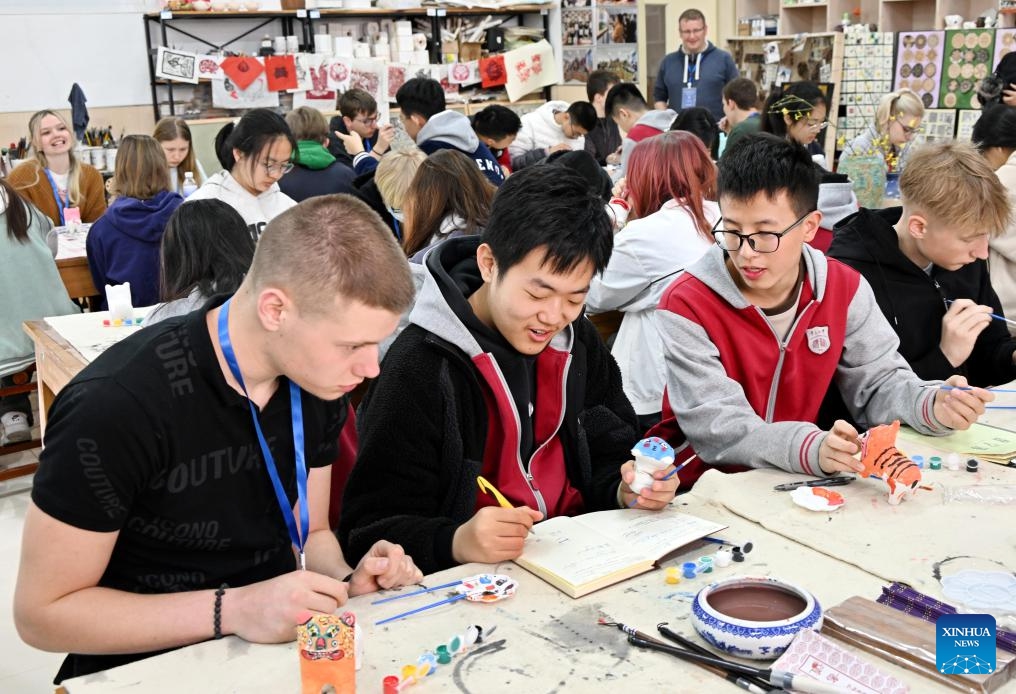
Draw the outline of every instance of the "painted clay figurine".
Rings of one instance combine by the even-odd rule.
[[[355,694],[356,649],[355,644],[355,616],[349,611],[340,616],[328,614],[317,614],[310,616],[296,628],[303,694],[320,694],[325,687],[338,694]]]
[[[639,494],[644,489],[651,486],[654,480],[653,473],[659,470],[665,469],[675,461],[674,449],[663,439],[654,436],[640,441],[631,449],[635,464],[636,477],[631,486],[632,493]]]
[[[888,502],[892,505],[896,505],[907,495],[911,495],[921,485],[922,479],[921,471],[916,464],[897,449],[895,443],[900,424],[898,419],[891,424],[876,426],[868,431],[862,444],[861,462],[864,467],[861,475],[884,480],[889,486]]]

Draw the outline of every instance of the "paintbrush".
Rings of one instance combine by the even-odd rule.
[[[703,655],[712,656],[713,654],[705,648],[679,634],[668,628],[668,623],[664,622],[657,625],[658,631],[665,637],[689,650],[699,653]],[[743,676],[744,679],[764,691],[769,690],[769,683],[759,678],[751,676]],[[715,669],[720,671],[728,678],[738,676],[716,667]],[[714,669],[713,667],[702,663],[698,663],[703,667]]]
[[[723,678],[741,688],[753,694],[767,694],[770,690],[767,683],[756,678],[748,677],[728,671],[718,666],[699,662],[699,666]],[[645,642],[667,647],[667,644],[624,624],[608,621],[602,618],[598,622],[604,626],[612,626],[617,628],[628,635],[629,639],[636,638]]]
[[[1002,315],[991,313],[987,315],[989,315],[992,319],[1002,321],[1011,326],[1016,326],[1016,321],[1008,319]],[[955,301],[946,299],[945,302],[947,308]]]
[[[670,654],[682,659],[711,665],[722,668],[728,672],[760,678],[778,689],[792,690],[809,694],[839,694],[842,690],[837,687],[810,678],[774,668],[762,669],[679,648],[654,640],[648,640],[643,637],[628,634],[628,642],[637,646]]]

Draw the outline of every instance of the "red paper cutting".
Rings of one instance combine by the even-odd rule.
[[[265,69],[261,62],[254,58],[245,56],[241,57],[232,56],[227,58],[222,62],[221,67],[223,71],[238,88],[242,90],[250,86]]]
[[[269,91],[280,91],[298,88],[298,81],[296,75],[295,57],[290,55],[282,56],[269,56],[265,58],[265,69],[267,81],[267,87]]]
[[[481,84],[483,88],[488,88],[505,85],[507,81],[507,73],[503,54],[493,57],[480,60],[479,70],[481,77]]]

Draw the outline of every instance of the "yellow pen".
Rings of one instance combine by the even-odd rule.
[[[514,507],[497,488],[482,476],[477,476],[477,482],[481,492],[489,494],[495,498],[501,507],[510,509]],[[534,531],[531,527],[529,532],[533,533]]]

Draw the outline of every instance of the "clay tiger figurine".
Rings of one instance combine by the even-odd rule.
[[[922,474],[920,468],[896,448],[895,443],[900,424],[897,419],[892,424],[876,426],[868,431],[862,443],[861,462],[864,467],[863,476],[882,479],[889,485],[888,503],[896,506],[905,495],[912,494],[922,483]]]

